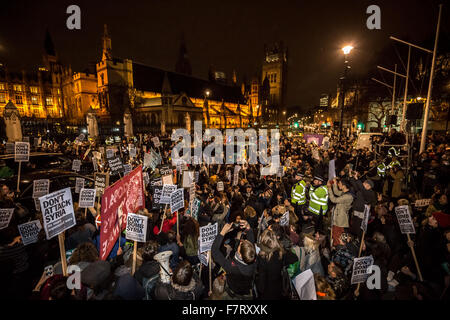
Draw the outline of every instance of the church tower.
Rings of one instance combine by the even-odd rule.
[[[185,42],[184,35],[182,35],[181,44],[180,46],[178,58],[175,67],[175,71],[178,73],[186,74],[188,75],[192,75],[192,70],[191,66],[187,52],[186,44]]]
[[[104,24],[104,33],[102,39],[102,60],[112,60],[112,45],[111,38],[108,33],[107,26],[108,25]]]
[[[264,52],[264,59],[262,67],[262,76],[261,80],[262,82],[267,78],[270,85],[270,92],[268,98],[268,104],[272,107],[275,114],[282,114],[282,112],[286,107],[287,72],[287,47],[284,46],[282,41],[276,43],[271,47],[269,48],[265,45]]]

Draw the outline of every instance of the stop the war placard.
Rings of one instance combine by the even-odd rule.
[[[152,209],[158,210],[161,209],[162,206],[160,202],[163,187],[161,186],[154,186],[153,188],[152,186],[153,192],[153,196]]]
[[[38,180],[34,180],[33,183],[33,193],[32,197],[34,198],[38,198],[49,193],[50,180],[48,179],[42,179]]]
[[[18,228],[20,235],[21,235],[23,244],[26,245],[30,244],[35,243],[38,241],[38,236],[42,228],[41,224],[39,220],[35,220],[30,222],[19,225]]]
[[[101,216],[100,239],[100,244],[99,255],[101,260],[106,260],[112,249],[117,241],[121,230],[125,229],[127,221],[127,216],[129,212],[136,212],[140,209],[145,208],[144,186],[143,181],[142,166],[139,166],[130,173],[110,187],[106,188],[101,200]]]
[[[200,252],[203,252],[211,250],[212,245],[218,233],[218,223],[214,223],[216,224],[210,224],[206,226],[198,228],[200,229]]]
[[[15,162],[19,162],[23,161],[24,162],[28,162],[29,160],[30,150],[30,146],[29,142],[16,142],[15,145]]]
[[[0,230],[8,227],[9,224],[14,211],[14,208],[3,208],[1,209],[0,210]]]
[[[361,229],[366,232],[367,232],[367,228],[368,222],[370,215],[370,205],[365,205],[363,221],[361,223]]]
[[[162,194],[160,200],[160,204],[170,204],[171,195],[177,188],[177,186],[175,185],[169,184],[165,184],[164,186],[163,184]]]
[[[395,211],[399,225],[402,234],[415,234],[415,230],[414,225],[411,218],[408,205],[403,205],[405,206],[399,206],[395,208]]]
[[[373,264],[374,260],[372,256],[371,255],[369,256],[357,258],[354,258],[353,269],[351,280],[351,285],[355,284],[365,282],[371,272],[371,267]]]
[[[46,234],[48,240],[67,230],[76,225],[71,192],[69,186],[68,188],[62,189],[41,197],[39,199],[41,206],[41,211],[43,215],[44,227]]]
[[[72,165],[72,170],[76,171],[74,172],[79,172],[80,170],[81,164],[81,160],[77,159],[74,159]]]
[[[146,242],[147,224],[147,216],[139,215],[131,213],[128,213],[127,219],[126,232],[126,239],[135,241],[140,242]]]
[[[80,190],[79,199],[79,207],[82,208],[91,208],[95,206],[95,202],[96,190],[94,189],[87,189],[83,188]]]
[[[85,179],[83,178],[76,177],[78,178],[76,178],[75,189],[75,193],[79,193],[82,188],[84,188],[85,183]]]
[[[171,193],[171,197],[170,204],[171,212],[173,213],[179,210],[180,209],[184,208],[184,189],[182,188],[180,188]]]

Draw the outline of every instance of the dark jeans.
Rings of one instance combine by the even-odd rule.
[[[315,226],[314,233],[318,232],[322,232],[323,226],[323,216],[322,214],[316,215],[318,214],[314,214],[312,215],[313,219],[314,225]]]

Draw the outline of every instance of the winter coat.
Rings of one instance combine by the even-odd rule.
[[[376,205],[377,201],[377,196],[374,190],[367,190],[365,189],[361,180],[356,180],[352,178],[350,181],[353,187],[356,197],[353,202],[352,207],[354,211],[363,212],[366,204],[370,204],[372,208]]]
[[[142,285],[143,283],[144,278],[150,278],[155,275],[159,273],[160,269],[160,266],[158,262],[154,260],[150,260],[152,261],[145,261],[136,272],[134,276],[138,282]]]
[[[391,194],[387,195],[392,197],[393,198],[398,198],[401,196],[402,192],[402,187],[404,176],[404,172],[400,170],[395,173],[390,171],[389,175],[393,180],[393,184]],[[386,195],[389,189],[389,183],[388,178],[385,182],[383,189],[383,193]]]
[[[349,220],[348,213],[351,208],[353,201],[353,196],[348,192],[344,193],[337,188],[336,184],[333,184],[332,191],[329,187],[329,198],[331,202],[336,204],[332,212],[332,225],[337,227],[348,228],[349,226]]]
[[[220,248],[224,238],[221,234],[218,234],[213,243],[211,250],[213,260],[226,271],[226,281],[228,286],[235,294],[242,295],[247,295],[251,292],[253,284],[253,278],[256,267],[256,263],[246,264],[235,256],[233,259],[226,259]],[[247,239],[253,243],[254,243],[254,238],[253,231],[250,229],[247,234]]]
[[[157,284],[153,293],[155,300],[199,300],[205,290],[204,286],[195,273],[190,282],[187,286],[183,286],[173,283],[172,278],[170,284],[165,284],[160,282]]]

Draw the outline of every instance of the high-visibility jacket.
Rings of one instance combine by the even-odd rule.
[[[383,163],[382,163],[377,166],[377,172],[378,176],[379,176],[384,178],[386,174],[386,165]]]
[[[302,180],[292,187],[291,196],[291,203],[299,205],[304,205],[306,202],[306,184],[304,180]]]
[[[316,188],[312,187],[311,185],[309,192],[310,199],[309,202],[309,206],[308,211],[317,215],[321,214],[320,213],[320,209],[322,209],[322,215],[325,215],[327,211],[328,207],[328,190],[326,186],[320,186]]]
[[[400,162],[398,160],[394,160],[396,161],[393,161],[389,164],[387,168],[390,169],[397,165],[397,166],[401,166]]]

